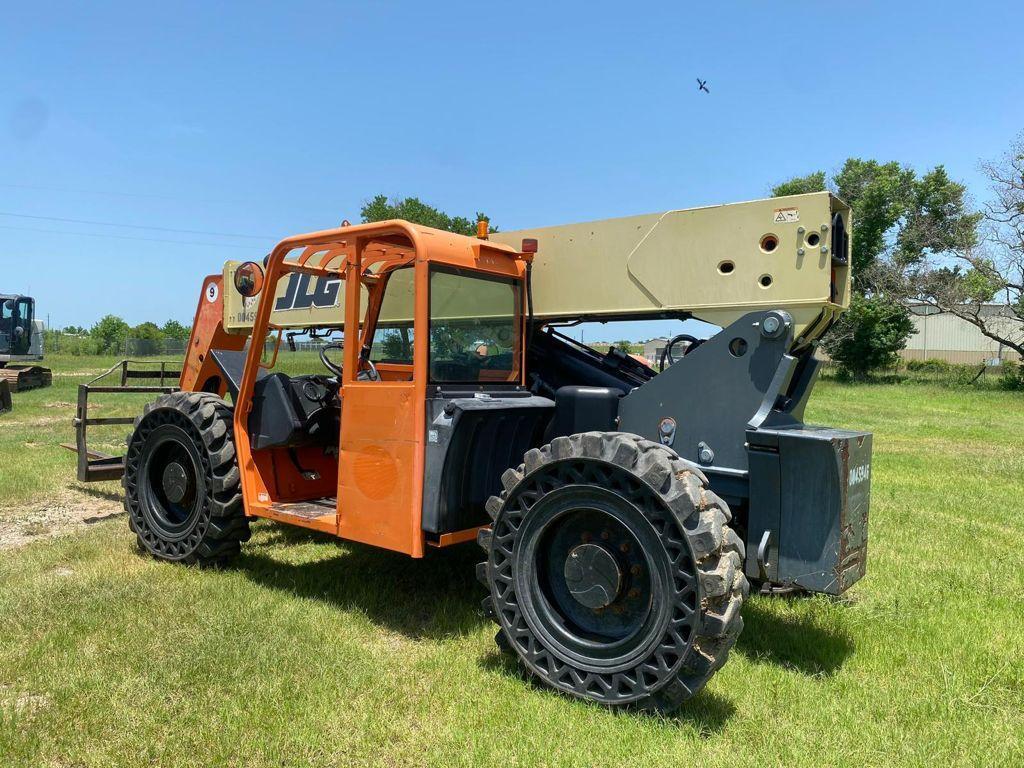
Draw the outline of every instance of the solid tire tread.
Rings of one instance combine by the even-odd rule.
[[[657,690],[621,705],[603,700],[601,696],[586,695],[614,708],[622,706],[665,713],[672,711],[703,688],[711,677],[725,662],[743,626],[741,606],[750,589],[743,571],[743,543],[729,525],[732,516],[727,504],[709,489],[707,478],[697,466],[680,458],[671,448],[633,434],[613,432],[590,432],[556,438],[542,447],[528,450],[521,465],[505,471],[501,478],[503,491],[487,500],[486,509],[495,523],[504,512],[506,503],[526,477],[556,462],[572,459],[592,459],[623,468],[646,484],[670,513],[690,547],[698,577],[699,623],[677,674]],[[499,618],[494,596],[493,529],[482,529],[477,540],[489,557],[477,567],[477,577],[490,591],[483,603],[485,613],[499,625],[498,646],[505,652],[513,653],[524,672],[547,683],[530,665],[514,639],[507,637]],[[581,671],[578,676],[581,687],[589,692],[591,683]]]

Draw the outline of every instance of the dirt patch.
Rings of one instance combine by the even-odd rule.
[[[19,715],[32,714],[48,706],[51,698],[44,694],[36,694],[16,691],[11,685],[0,685],[0,708],[9,708]]]
[[[123,514],[123,507],[120,499],[99,495],[94,495],[72,489],[65,489],[44,500],[17,507],[5,507],[0,510],[0,550],[17,548],[38,540],[54,537],[83,530],[91,525]]]

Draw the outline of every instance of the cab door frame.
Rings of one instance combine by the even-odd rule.
[[[419,557],[424,556],[424,535],[421,521],[424,465],[424,433],[427,357],[428,265],[413,230],[408,233],[414,255],[413,375],[411,381],[360,381],[358,377],[364,346],[371,343],[381,302],[379,294],[368,302],[368,307],[361,306],[360,282],[363,277],[364,252],[370,237],[356,237],[354,252],[346,267],[345,328],[356,330],[357,343],[345,344],[342,387],[342,421],[338,479],[339,536]]]

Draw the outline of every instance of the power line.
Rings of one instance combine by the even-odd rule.
[[[70,231],[0,225],[0,229],[29,232],[90,237],[137,241],[220,248],[226,248],[245,249],[251,251],[260,250],[254,246],[195,241],[188,241],[154,238],[98,233],[74,232]]]
[[[32,215],[0,211],[0,216],[46,221],[126,228],[176,233],[264,240],[274,240],[274,236],[266,235],[256,235],[184,229],[109,222],[60,217]]]
[[[193,198],[186,198],[154,193],[147,193],[77,188],[10,183],[0,183],[0,188],[21,189],[43,191],[63,192],[75,194],[89,194],[131,198],[154,199],[194,203],[198,201]],[[236,201],[218,200],[206,200],[198,202],[229,204],[250,204]]]

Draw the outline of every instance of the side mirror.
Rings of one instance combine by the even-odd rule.
[[[249,261],[240,265],[235,272],[233,280],[235,289],[244,297],[249,298],[258,295],[262,290],[264,282],[264,272],[262,267],[256,262]]]

